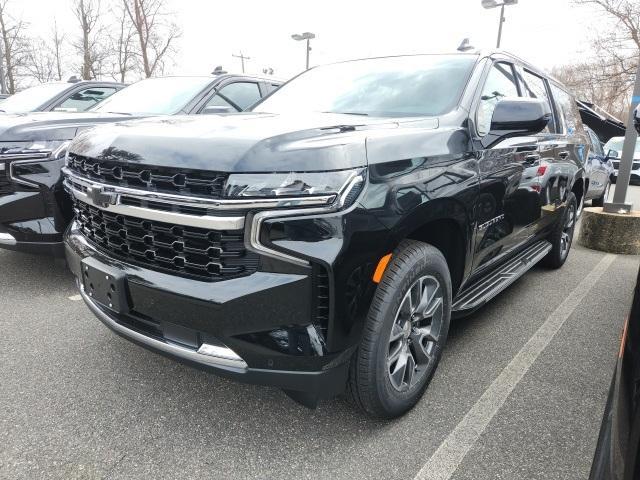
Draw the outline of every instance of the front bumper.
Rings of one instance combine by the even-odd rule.
[[[63,233],[71,216],[71,208],[70,201],[63,191],[60,170],[63,161],[48,160],[38,163],[28,164],[37,172],[29,177],[29,182],[18,183],[9,175],[10,163],[0,158],[0,248],[44,255],[64,256]]]
[[[247,383],[275,386],[290,392],[301,392],[314,402],[318,399],[335,396],[344,390],[352,348],[346,348],[336,352],[295,349],[288,353],[275,350],[255,339],[266,332],[280,331],[296,323],[304,326],[295,328],[309,331],[312,306],[312,272],[301,267],[286,273],[258,271],[248,276],[212,283],[180,277],[123,263],[106,256],[91,245],[73,223],[66,234],[65,247],[68,265],[76,277],[83,298],[93,313],[114,332],[146,348],[200,368]],[[125,314],[117,313],[90,298],[83,288],[82,266],[85,259],[109,271],[116,271],[126,279],[126,291],[129,308]]]

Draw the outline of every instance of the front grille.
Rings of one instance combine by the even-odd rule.
[[[632,165],[632,170],[635,170],[640,169],[640,162],[633,162]],[[613,161],[612,163],[614,168],[619,171],[620,163],[619,161]]]
[[[258,255],[245,249],[244,242],[244,231],[217,231],[153,221],[107,212],[77,200],[73,202],[76,219],[83,234],[94,246],[116,258],[132,264],[170,273],[185,277],[208,281],[220,281],[251,274],[257,270],[259,262]]]
[[[0,170],[0,195],[4,195],[15,192],[14,184],[13,184],[8,175],[8,164],[6,164],[5,168]]]
[[[106,160],[99,160],[69,153],[67,168],[76,173],[89,179],[116,186],[135,188],[140,188],[155,192],[212,198],[220,198],[228,175],[224,173],[199,170],[185,169],[129,164]]]

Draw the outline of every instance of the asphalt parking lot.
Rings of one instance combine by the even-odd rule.
[[[454,323],[445,356],[425,397],[414,410],[399,420],[384,422],[367,419],[340,399],[323,402],[316,411],[299,406],[276,389],[243,385],[189,368],[142,349],[110,333],[77,298],[71,275],[50,259],[0,251],[0,478],[258,478],[262,479],[303,478],[584,479],[589,470],[619,342],[620,330],[628,309],[639,261],[638,257],[614,256],[574,246],[567,262],[559,272],[536,267],[478,313]],[[640,206],[640,187],[631,187],[636,206]]]

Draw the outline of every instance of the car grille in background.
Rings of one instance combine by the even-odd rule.
[[[131,164],[89,158],[73,154],[69,154],[67,167],[74,172],[87,178],[111,185],[134,188],[142,188],[149,191],[212,198],[219,198],[221,194],[228,176],[226,173]]]
[[[98,248],[111,254],[116,258],[132,264],[206,281],[218,281],[251,274],[257,270],[259,262],[259,256],[246,250],[244,244],[244,231],[216,231],[147,220],[107,212],[77,200],[73,203],[76,219],[84,236]]]
[[[635,170],[640,169],[640,162],[636,162],[634,161],[632,165],[632,170]],[[612,163],[614,168],[617,170],[619,170],[620,162],[621,161],[613,161]]]
[[[0,195],[4,195],[15,192],[14,184],[11,181],[8,175],[8,164],[0,164]]]

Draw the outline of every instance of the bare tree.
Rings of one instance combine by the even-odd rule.
[[[15,93],[18,86],[18,80],[28,52],[28,41],[25,33],[26,23],[19,19],[13,18],[8,12],[7,6],[10,0],[0,0],[0,33],[2,44],[2,60],[4,64],[4,75],[0,75],[1,85],[2,90],[11,93]]]
[[[150,77],[158,71],[162,71],[166,62],[173,53],[174,42],[180,35],[180,31],[177,25],[170,20],[170,13],[165,10],[165,0],[122,0],[128,15],[134,27],[139,44],[138,58],[145,76]]]
[[[587,101],[597,105],[618,118],[623,118],[628,107],[629,77],[621,72],[620,68],[613,64],[607,59],[598,59],[594,61],[579,63],[557,67],[552,70],[552,75],[569,88],[576,95],[578,99]]]
[[[105,30],[99,22],[101,17],[101,4],[100,0],[75,0],[73,10],[81,29],[81,35],[73,45],[76,50],[82,57],[81,72],[82,78],[86,80],[98,78],[102,73],[103,64],[108,55],[107,43],[108,39],[106,36]]]
[[[41,83],[52,81],[56,79],[56,58],[46,41],[41,38],[32,40],[29,51],[26,57],[25,67],[29,76]]]
[[[63,53],[63,48],[64,36],[59,33],[56,22],[55,22],[49,39],[35,38],[31,40],[28,52],[26,56],[25,69],[28,75],[41,83],[48,82],[55,80],[62,80],[63,61],[62,57]]]
[[[630,93],[640,57],[640,2],[636,0],[573,0],[576,5],[596,7],[605,13],[611,24],[608,28],[605,26],[597,30],[593,43],[594,51],[594,60],[556,70],[556,74],[579,93],[584,94],[586,99],[603,107],[620,118],[626,118],[626,110],[628,106]]]
[[[53,43],[53,51],[55,58],[55,63],[57,78],[57,80],[62,80],[62,51],[65,40],[65,35],[59,33],[56,20],[54,20],[54,25],[52,33],[53,37],[52,39]]]
[[[112,30],[112,35],[111,39],[113,56],[112,76],[119,81],[124,83],[128,73],[136,70],[135,59],[135,31],[124,4],[119,2],[119,9],[114,8],[113,12],[114,16],[118,21],[117,27]]]

